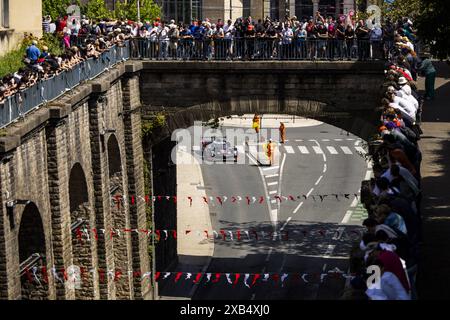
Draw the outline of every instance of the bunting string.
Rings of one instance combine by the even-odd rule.
[[[127,197],[127,196],[118,194],[111,196],[111,206],[115,206],[120,209],[126,203],[132,206],[142,203],[149,205],[156,202],[163,202],[161,201],[176,203],[180,201],[185,201],[189,203],[189,206],[192,206],[194,202],[198,202],[204,205],[213,205],[222,206],[226,204],[246,204],[247,206],[258,204],[260,205],[274,200],[280,203],[285,202],[309,201],[310,200],[314,202],[322,202],[326,200],[341,201],[345,199],[349,200],[355,198],[359,199],[360,196],[356,193],[351,194],[349,193],[342,194],[332,193],[334,194],[298,195],[281,195],[269,196],[257,195],[209,196],[187,196],[183,197],[173,196],[152,195],[138,196],[132,195]]]
[[[30,269],[28,267],[23,275],[27,282],[40,286],[48,282],[49,277],[53,276],[56,281],[61,283],[70,282],[81,284],[97,273],[101,283],[111,280],[115,282],[131,278],[149,282],[149,286],[152,286],[152,282],[169,281],[173,281],[174,283],[189,282],[202,285],[215,284],[222,282],[227,283],[234,288],[240,283],[249,288],[259,284],[271,284],[283,286],[289,282],[294,283],[302,282],[308,284],[315,284],[322,283],[327,279],[352,279],[357,275],[353,273],[347,273],[336,267],[327,271],[315,272],[296,272],[284,273],[276,272],[254,273],[225,273],[219,272],[215,273],[199,272],[195,273],[189,272],[174,271],[170,272],[144,272],[137,270],[108,269],[79,267],[79,272],[73,268],[69,270],[64,268],[58,269],[54,267],[48,270],[45,266],[35,266]]]
[[[363,230],[328,230],[316,228],[311,229],[301,228],[295,229],[283,230],[278,232],[250,229],[226,230],[222,229],[218,231],[214,230],[193,230],[187,229],[183,232],[185,236],[196,237],[202,240],[216,240],[242,242],[245,241],[261,241],[265,240],[280,241],[295,241],[303,240],[308,237],[321,238],[325,238],[335,240],[357,240],[361,238],[363,234]],[[98,240],[99,235],[112,239],[124,237],[128,233],[142,235],[157,242],[178,239],[177,230],[171,229],[158,229],[153,231],[148,229],[111,229],[108,231],[104,229],[88,228],[82,228],[78,227],[73,231],[77,240],[82,243],[85,241],[89,242],[93,239]]]

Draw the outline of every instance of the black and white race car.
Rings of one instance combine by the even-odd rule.
[[[208,137],[210,138],[203,138],[201,147],[202,151],[202,158],[203,160],[215,162],[216,161],[221,161],[226,162],[232,159],[237,163],[238,155],[238,151],[236,147],[232,147],[230,143],[224,138]]]

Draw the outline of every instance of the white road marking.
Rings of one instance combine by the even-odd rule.
[[[275,200],[271,200],[271,203],[276,203],[278,201]]]
[[[332,146],[328,146],[326,147],[330,153],[331,154],[338,154],[337,150]]]
[[[372,169],[372,165],[371,161],[368,161],[367,163],[367,167],[368,169]]]
[[[191,148],[195,151],[200,151],[201,147],[200,149],[200,146],[195,145]],[[239,146],[237,147],[241,147],[243,146]]]
[[[257,147],[255,146],[249,146],[249,152],[252,153],[256,154],[258,151],[257,152]]]
[[[302,142],[304,140],[300,139],[296,139],[295,141],[298,142]]]
[[[345,154],[352,154],[352,152],[349,147],[345,146],[342,146],[340,147],[344,153]]]
[[[178,150],[180,150],[186,152],[187,152],[187,146],[184,146],[180,145],[179,147],[178,145]]]
[[[363,154],[367,154],[366,153],[365,149],[359,146],[356,146],[355,149],[359,152]]]
[[[238,146],[236,147],[239,153],[243,153],[245,150],[244,146]]]
[[[286,152],[291,154],[294,153],[294,150],[292,146],[287,146],[285,145],[284,147]]]
[[[277,177],[280,175],[278,174],[269,174],[271,175],[266,175],[265,178],[270,178]]]
[[[327,251],[325,253],[324,257],[327,258],[331,257],[332,254],[336,245],[328,245]]]
[[[326,142],[330,141],[330,139],[322,139],[322,141]]]
[[[271,191],[270,190],[269,194],[275,194],[278,192],[275,190]]]
[[[270,258],[271,253],[272,255],[273,248],[270,248],[267,256],[265,262],[268,262]]]
[[[270,186],[278,184],[278,181],[273,182],[267,183],[268,186]]]
[[[292,218],[293,217],[288,217],[288,219],[286,221],[280,229],[280,231],[283,231],[285,227]]]
[[[342,141],[344,140],[340,138],[336,138],[336,139],[333,140],[335,141]]]
[[[346,222],[347,224],[349,220],[353,212],[354,211],[348,210],[345,215],[341,223],[345,224]]]
[[[299,150],[302,154],[309,154],[309,152],[307,148],[305,147],[307,146],[298,146]]]
[[[297,206],[293,212],[295,215],[296,213],[300,208],[303,204],[303,202],[300,202],[298,206]]]
[[[277,216],[278,210],[276,209],[272,209],[271,212],[271,217],[273,222],[276,223],[277,221]]]
[[[321,180],[323,177],[323,175],[321,175],[316,182],[315,185],[318,185]]]
[[[327,170],[327,165],[328,164],[324,163],[323,172],[324,174]]]
[[[365,179],[366,180],[370,180],[371,179],[372,171],[367,170],[369,171],[366,172]]]
[[[350,138],[345,139],[348,141],[352,141],[356,139]]]
[[[362,142],[359,138],[355,143],[354,145],[357,146]]]
[[[314,189],[315,188],[311,188],[307,194],[306,193],[306,197],[310,197],[309,196],[312,192]]]
[[[270,170],[277,169],[280,167],[278,166],[270,166],[272,167],[262,168],[263,172],[264,171]]]
[[[312,146],[313,150],[317,153],[315,154],[323,154],[323,150],[318,146]]]
[[[358,199],[355,197],[352,202],[350,206],[351,207],[356,207],[358,203]]]

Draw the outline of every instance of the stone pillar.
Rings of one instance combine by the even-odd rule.
[[[264,15],[264,0],[250,0],[250,15],[256,23],[258,19],[263,19]]]
[[[64,270],[67,270],[69,266],[73,264],[72,253],[72,242],[68,187],[69,179],[68,175],[67,160],[68,156],[66,146],[66,135],[64,114],[61,108],[51,108],[50,124],[46,128],[47,156],[47,163],[49,190],[51,213],[52,243],[54,267],[61,277]],[[75,293],[74,289],[68,286],[68,282],[62,283],[54,278],[56,293],[56,299],[75,299]]]
[[[343,0],[343,14],[346,15],[348,14],[350,10],[355,10],[354,3],[354,1],[352,0]]]
[[[312,0],[313,4],[313,17],[315,17],[317,12],[319,9],[319,1],[321,0]]]
[[[269,16],[270,18],[270,0],[263,0],[263,11],[264,9],[263,19]]]
[[[107,168],[107,157],[105,156],[106,142],[103,135],[100,134],[103,129],[103,116],[102,109],[105,102],[105,93],[108,88],[104,88],[102,83],[95,83],[92,85],[93,93],[88,101],[89,111],[89,126],[91,149],[92,169],[94,196],[94,201],[96,220],[96,227],[98,231],[97,250],[99,279],[100,299],[115,299],[116,295],[116,290],[114,281],[107,275],[107,270],[115,270],[113,245],[113,241],[109,235],[110,230],[113,228],[110,210],[110,197]],[[101,229],[105,230],[102,235]]]
[[[295,10],[296,0],[289,0],[289,16],[292,17],[296,15],[295,12]]]
[[[126,154],[126,163],[129,195],[135,195],[136,201],[136,205],[130,207],[130,228],[139,230],[148,229],[147,220],[146,203],[141,199],[145,199],[144,180],[144,163],[141,133],[141,116],[140,111],[141,107],[139,83],[139,77],[137,73],[135,64],[130,64],[125,66],[126,73],[122,81],[123,103],[123,114]],[[143,274],[152,271],[150,267],[149,250],[148,252],[149,241],[148,237],[141,233],[132,232],[132,264],[133,270],[138,270]],[[152,292],[148,277],[143,279],[139,277],[134,277],[134,299],[152,299]]]

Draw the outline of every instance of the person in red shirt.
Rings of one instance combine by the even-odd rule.
[[[408,293],[410,290],[410,285],[406,273],[404,269],[401,261],[398,255],[394,252],[386,250],[382,250],[381,248],[376,248],[378,249],[373,250],[368,261],[374,261],[371,259],[377,259],[382,262],[384,267],[384,271],[390,272],[396,275],[399,280],[404,288]]]

